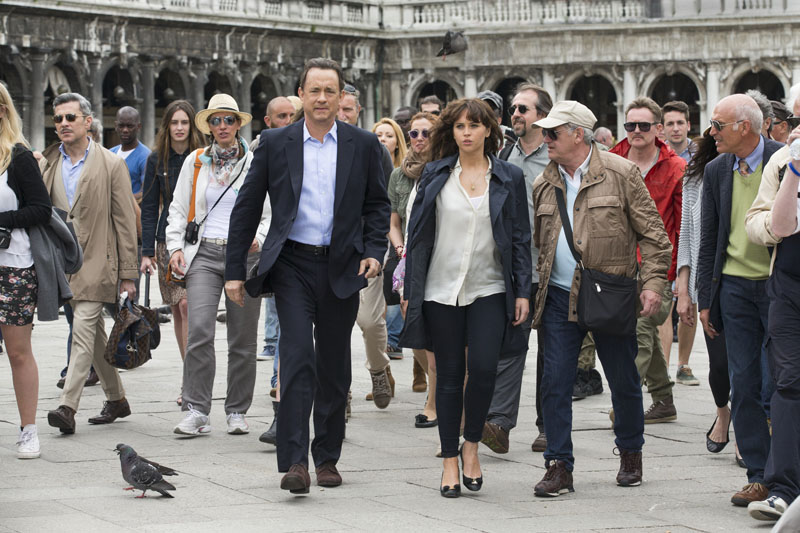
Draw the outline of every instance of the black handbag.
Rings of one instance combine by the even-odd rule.
[[[104,355],[106,361],[113,367],[128,370],[139,367],[151,359],[151,351],[158,347],[160,340],[160,325],[158,319],[158,311],[149,307],[149,296],[150,274],[147,273],[145,289],[145,299],[144,306],[132,303],[130,299],[126,298],[115,318],[115,322],[108,339]]]
[[[581,270],[581,281],[578,298],[578,325],[588,331],[617,335],[635,335],[638,288],[638,280],[625,276],[615,275],[584,267],[581,255],[574,249],[572,228],[568,216],[563,191],[556,187],[555,194],[567,242],[571,252]]]

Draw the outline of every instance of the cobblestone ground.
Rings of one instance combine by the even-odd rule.
[[[496,455],[481,446],[484,490],[447,501],[438,495],[441,461],[434,456],[439,438],[436,429],[414,429],[413,420],[424,402],[425,394],[411,392],[412,358],[408,349],[405,359],[390,363],[397,382],[395,398],[387,409],[379,410],[364,397],[372,388],[364,363],[364,346],[357,326],[353,332],[353,410],[339,467],[345,484],[332,490],[313,486],[309,496],[295,497],[280,489],[274,448],[257,440],[273,418],[268,385],[273,363],[259,362],[255,400],[248,414],[250,435],[226,435],[223,406],[226,366],[225,325],[216,323],[218,362],[210,436],[181,440],[171,430],[182,416],[175,402],[180,386],[180,358],[170,324],[163,325],[163,339],[151,362],[122,376],[133,414],[109,426],[90,426],[86,420],[100,411],[104,394],[99,386],[86,389],[77,417],[77,433],[65,437],[47,425],[46,412],[57,407],[60,391],[54,386],[65,361],[66,321],[36,324],[33,343],[41,378],[38,417],[42,459],[22,462],[15,457],[18,417],[7,358],[0,363],[0,531],[239,531],[573,531],[656,532],[769,530],[769,524],[750,519],[745,509],[733,507],[728,498],[746,482],[745,471],[736,466],[732,444],[717,456],[705,450],[705,434],[713,419],[714,405],[707,382],[708,364],[700,332],[690,364],[701,382],[699,387],[674,386],[677,422],[645,426],[644,483],[638,488],[618,488],[614,482],[618,466],[608,414],[611,404],[609,392],[574,403],[575,493],[554,499],[535,499],[532,488],[544,473],[543,457],[529,448],[536,435],[534,424],[535,355],[534,335],[524,381],[519,425],[511,434],[511,449],[507,455]],[[127,443],[146,457],[175,468],[181,475],[170,479],[176,486],[175,500],[154,496],[136,500],[122,479],[115,444]],[[671,374],[676,371],[677,347],[673,347]]]

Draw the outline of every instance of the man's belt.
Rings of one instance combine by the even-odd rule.
[[[330,246],[314,245],[307,244],[287,239],[285,242],[285,247],[314,255],[320,255],[325,256],[329,255],[330,250]]]

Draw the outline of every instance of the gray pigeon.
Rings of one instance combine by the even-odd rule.
[[[136,498],[144,498],[146,490],[153,490],[166,497],[173,498],[166,490],[177,490],[173,485],[163,479],[163,475],[177,475],[176,471],[171,468],[163,466],[139,456],[132,447],[119,443],[115,449],[119,455],[123,478],[132,486],[124,490],[132,490],[136,489],[144,491]]]

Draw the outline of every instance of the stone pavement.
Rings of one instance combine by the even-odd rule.
[[[211,435],[183,440],[171,431],[182,415],[175,403],[180,383],[180,359],[170,324],[163,324],[162,343],[151,362],[122,376],[134,414],[109,426],[90,426],[86,420],[100,411],[104,397],[99,386],[86,389],[77,417],[77,434],[65,437],[47,425],[46,412],[57,407],[60,391],[54,386],[65,359],[66,321],[36,324],[33,344],[41,378],[38,423],[42,450],[42,459],[22,461],[15,457],[18,418],[7,358],[0,363],[0,532],[21,531],[235,531],[569,531],[660,532],[769,530],[770,524],[751,520],[744,509],[731,506],[728,498],[746,482],[745,471],[735,465],[732,444],[717,456],[705,450],[705,434],[713,419],[714,405],[707,381],[708,363],[700,333],[690,363],[702,384],[698,387],[675,386],[675,400],[679,414],[677,422],[645,426],[644,484],[637,488],[618,488],[614,482],[618,466],[608,414],[611,404],[609,392],[574,403],[575,493],[552,499],[534,498],[533,486],[544,474],[542,455],[529,450],[536,433],[534,426],[535,346],[526,369],[519,426],[511,434],[511,451],[497,456],[481,445],[481,459],[485,482],[482,491],[445,501],[438,493],[441,463],[434,455],[439,438],[436,429],[415,429],[412,422],[426,396],[411,391],[412,356],[391,363],[397,383],[396,395],[388,409],[379,410],[363,398],[371,388],[359,328],[353,329],[353,410],[339,467],[345,482],[340,488],[322,489],[314,485],[309,496],[294,497],[280,489],[274,448],[256,440],[273,418],[267,386],[273,363],[259,361],[256,395],[248,417],[252,433],[241,436],[226,435],[223,402],[225,391],[225,325],[216,323],[218,361]],[[181,475],[169,479],[177,488],[174,500],[154,495],[141,500],[123,489],[118,456],[112,451],[117,443],[129,444],[146,457],[175,468]],[[675,373],[677,346],[673,348],[671,373]]]

